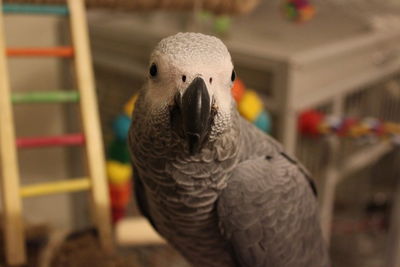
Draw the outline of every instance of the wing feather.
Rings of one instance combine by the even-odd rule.
[[[324,267],[329,266],[328,259],[319,224],[316,199],[304,175],[297,166],[280,153],[270,154],[270,161],[263,157],[248,160],[240,163],[234,171],[226,189],[222,193],[219,199],[217,209],[221,230],[225,238],[230,241],[235,253],[235,257],[240,267]]]

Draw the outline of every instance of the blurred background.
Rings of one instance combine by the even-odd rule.
[[[98,262],[97,266],[189,266],[171,247],[155,240],[139,242],[134,237],[137,228],[130,228],[129,220],[138,214],[129,189],[132,174],[126,149],[126,133],[136,94],[145,80],[151,51],[162,38],[178,32],[193,31],[214,35],[222,39],[230,51],[239,78],[233,89],[240,113],[259,127],[279,140],[309,168],[318,186],[322,228],[331,252],[333,267],[400,267],[400,257],[400,6],[400,0],[277,0],[159,1],[100,1],[88,0],[88,21],[101,125],[106,153],[113,220],[119,254],[110,260],[98,255],[91,232],[85,231],[71,239],[57,243],[66,233],[90,227],[90,213],[87,201],[87,193],[32,198],[23,202],[25,220],[31,225],[43,226],[33,238],[44,236],[47,241],[31,243],[53,255],[47,266],[88,266],[87,262]],[[85,168],[83,151],[74,148],[43,148],[39,150],[23,150],[19,155],[22,185],[40,181],[59,180],[80,176]],[[54,58],[32,59],[17,58],[9,61],[12,91],[19,92],[54,90],[66,90],[74,87],[72,66],[70,62]],[[68,20],[55,16],[5,15],[6,46],[61,46],[71,42]],[[31,136],[77,132],[80,128],[79,109],[75,103],[66,105],[51,104],[38,106],[17,105],[14,109],[17,136]],[[42,266],[36,256],[37,250],[32,251],[29,266]],[[55,240],[48,249],[49,240]],[[63,1],[48,1],[59,4]]]

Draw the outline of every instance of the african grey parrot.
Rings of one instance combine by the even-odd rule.
[[[319,225],[315,188],[304,168],[284,152],[280,144],[238,115],[231,93],[231,88],[236,76],[229,52],[226,47],[218,38],[198,33],[179,33],[161,40],[151,55],[148,78],[140,93],[136,103],[129,135],[129,142],[134,170],[134,188],[139,208],[158,232],[179,251],[195,267],[325,267],[330,265]]]

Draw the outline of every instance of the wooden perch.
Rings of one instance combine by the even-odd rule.
[[[219,14],[242,14],[247,13],[254,9],[257,4],[258,4],[259,0],[172,0],[168,1],[150,0],[85,0],[86,4],[88,8],[103,8],[126,11],[132,11],[155,10],[159,9],[172,10],[192,10],[197,7]],[[65,4],[65,0],[8,0],[3,2],[15,4],[17,3],[34,4]]]

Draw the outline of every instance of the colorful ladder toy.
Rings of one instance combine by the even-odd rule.
[[[4,4],[0,1],[0,29],[0,59],[0,159],[2,175],[2,186],[5,238],[5,253],[7,261],[10,265],[19,265],[26,262],[25,242],[22,215],[21,198],[51,194],[90,190],[93,203],[93,218],[98,230],[101,244],[105,251],[111,252],[113,246],[111,228],[109,204],[103,147],[99,121],[89,45],[84,0],[68,0],[68,5],[42,5]],[[48,146],[72,146],[81,145],[86,147],[88,171],[88,178],[80,178],[57,182],[46,183],[34,185],[20,186],[20,179],[16,148],[38,148]],[[74,60],[79,91],[60,91],[11,94],[7,64],[7,57],[50,57],[73,58]],[[4,37],[3,13],[10,13],[68,15],[70,19],[73,47],[40,48],[6,48]],[[80,104],[83,127],[83,133],[46,137],[35,137],[15,138],[14,120],[11,103],[18,104],[41,103],[67,103],[70,102]]]

